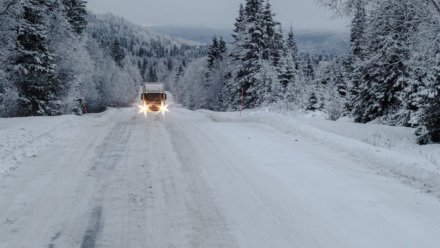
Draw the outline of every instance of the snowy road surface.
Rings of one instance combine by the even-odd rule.
[[[118,248],[221,248],[232,247],[236,248],[349,247],[423,247],[440,248],[440,201],[431,195],[366,169],[350,157],[314,141],[299,139],[259,124],[215,122],[201,114],[174,107],[164,120],[146,119],[132,108],[109,111],[103,114],[88,116],[52,131],[53,141],[36,156],[28,157],[21,166],[7,176],[0,176],[0,248],[71,248],[113,247]]]

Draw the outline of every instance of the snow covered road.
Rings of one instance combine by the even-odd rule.
[[[64,128],[52,131],[53,142],[36,155],[26,158],[20,166],[8,176],[0,176],[0,248],[70,247],[87,248],[96,247],[139,248],[147,247],[162,248],[213,248],[234,247],[238,248],[345,247],[440,247],[440,201],[430,195],[358,165],[354,159],[317,142],[284,134],[270,127],[254,123],[215,122],[202,113],[190,111],[176,107],[162,120],[146,119],[133,108],[109,111],[103,114],[87,116],[78,121],[66,122]]]

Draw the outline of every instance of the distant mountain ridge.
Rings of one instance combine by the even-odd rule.
[[[347,52],[349,47],[349,37],[347,33],[328,32],[324,31],[323,32],[315,31],[302,31],[296,32],[296,36],[300,50],[304,52],[315,54],[343,54]],[[181,38],[187,40],[191,40],[206,44],[210,43],[212,38],[214,35],[221,36],[228,42],[232,42],[232,31],[228,29],[219,29],[203,27],[170,26],[149,26],[148,28],[153,31],[164,34],[176,38]]]
[[[107,14],[95,14],[90,12],[88,17],[89,27],[99,26],[101,29],[105,26],[105,29],[108,33],[108,38],[113,36],[112,32],[115,33],[126,33],[128,37],[134,35],[138,41],[146,42],[150,42],[154,41],[165,45],[174,46],[179,46],[183,45],[192,46],[199,46],[202,44],[195,40],[190,39],[186,39],[183,37],[174,37],[170,35],[164,33],[156,32],[153,29],[132,23],[122,17],[117,16],[109,13]]]

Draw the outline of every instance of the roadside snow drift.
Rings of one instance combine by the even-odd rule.
[[[436,195],[440,196],[440,145],[418,146],[416,142],[413,128],[394,127],[372,124],[358,124],[343,120],[337,122],[325,120],[320,116],[293,116],[262,110],[256,110],[246,111],[241,114],[237,113],[221,113],[202,110],[198,112],[203,113],[213,120],[220,122],[247,122],[264,124],[275,128],[280,131],[293,136],[310,139],[339,151],[346,153],[357,160],[362,164],[390,176],[397,176],[405,181],[416,185],[425,189],[429,192],[434,190]]]

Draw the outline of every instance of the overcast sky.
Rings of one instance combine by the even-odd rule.
[[[109,12],[123,17],[134,23],[148,26],[155,25],[201,26],[215,28],[225,28],[232,29],[232,25],[238,14],[238,8],[241,0],[89,0],[88,6],[90,10],[96,13],[105,13]],[[345,20],[332,18],[332,14],[328,11],[316,5],[314,0],[271,0],[272,5],[278,19],[286,29],[292,24],[296,31],[302,31],[306,30],[317,31],[344,31],[348,30],[347,25]]]

